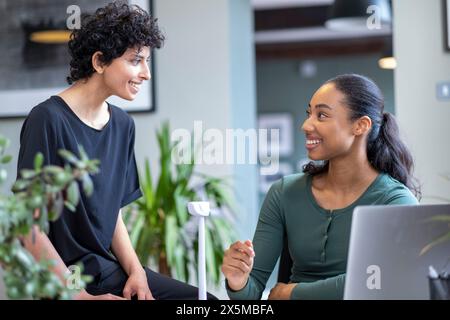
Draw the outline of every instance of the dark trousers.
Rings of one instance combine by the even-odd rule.
[[[198,288],[166,276],[155,272],[144,266],[149,287],[154,298],[158,300],[198,300]],[[119,296],[123,296],[123,290],[128,278],[128,276],[124,270],[119,266],[107,272],[102,273],[91,283],[87,285],[86,290],[89,294],[98,295],[110,293]],[[217,300],[217,297],[208,293],[207,300]]]

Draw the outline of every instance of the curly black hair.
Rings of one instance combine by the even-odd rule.
[[[136,5],[130,5],[123,1],[115,1],[97,10],[94,14],[83,16],[81,28],[73,31],[70,38],[68,45],[71,58],[70,65],[70,74],[67,78],[67,82],[70,84],[77,80],[89,78],[94,72],[91,60],[94,53],[98,51],[102,52],[100,59],[101,62],[107,65],[111,63],[113,59],[122,56],[128,48],[140,48],[146,46],[153,48],[160,48],[164,42],[164,37],[158,27],[157,20],[144,10]]]

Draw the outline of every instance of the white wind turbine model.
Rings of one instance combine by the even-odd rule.
[[[198,236],[198,270],[199,292],[199,300],[207,300],[206,287],[206,271],[205,248],[205,217],[209,216],[210,212],[210,207],[209,202],[205,201],[201,201],[197,202],[188,202],[188,210],[190,214],[194,216],[199,217]]]

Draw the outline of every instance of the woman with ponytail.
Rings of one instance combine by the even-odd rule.
[[[381,91],[373,81],[361,75],[346,74],[330,79],[315,92],[307,108],[307,117],[302,127],[306,140],[306,148],[311,162],[304,167],[304,173],[287,176],[274,183],[268,193],[262,207],[253,241],[235,242],[225,253],[222,270],[226,278],[228,294],[231,299],[259,299],[282,250],[284,236],[286,234],[293,265],[289,284],[279,283],[270,291],[269,299],[342,299],[344,286],[350,230],[353,209],[360,205],[396,205],[417,204],[421,192],[412,175],[413,163],[412,157],[406,146],[399,138],[399,130],[394,116],[384,111],[384,101]]]

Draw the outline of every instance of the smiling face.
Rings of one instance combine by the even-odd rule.
[[[306,146],[308,153],[308,157],[313,160],[329,160],[336,157],[343,156],[349,153],[355,139],[354,126],[350,119],[349,109],[343,103],[345,97],[344,94],[337,90],[333,83],[327,83],[318,89],[314,94],[307,109],[307,118],[301,127],[306,137]]]
[[[143,47],[139,49],[133,48],[127,49],[122,56],[115,59],[108,65],[104,67],[103,74],[104,84],[109,95],[114,95],[127,100],[133,100],[139,91],[143,82],[151,78],[149,67],[150,47]]]

